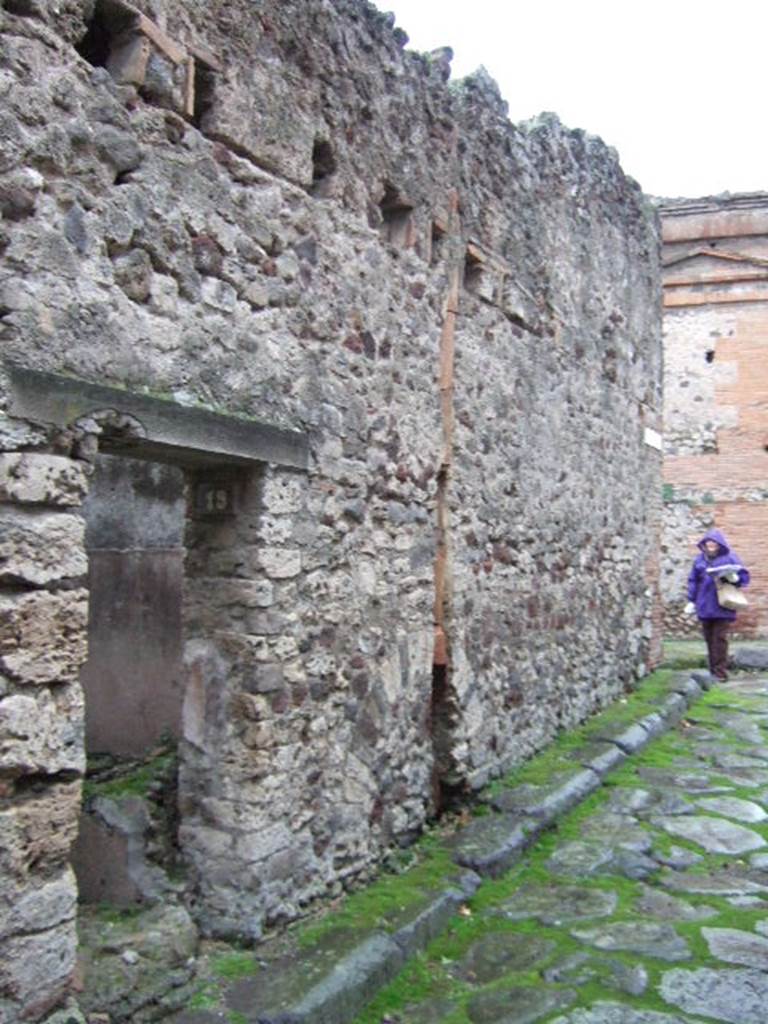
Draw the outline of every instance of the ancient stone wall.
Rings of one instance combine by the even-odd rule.
[[[665,530],[662,584],[667,632],[678,634],[696,631],[699,625],[683,616],[687,573],[696,551],[695,545],[707,528],[718,526],[753,573],[749,608],[738,615],[738,631],[745,635],[763,635],[768,629],[768,591],[762,567],[768,562],[768,440],[764,412],[768,388],[768,313],[768,197],[758,194],[669,203],[661,208],[664,240],[665,434]]]
[[[661,499],[659,451],[661,366],[656,217],[603,143],[546,117],[515,127],[485,74],[448,86],[445,56],[408,53],[390,20],[362,1],[139,3],[143,15],[115,0],[69,0],[54,7],[32,1],[5,5],[0,115],[3,274],[0,285],[3,351],[14,366],[121,389],[121,415],[132,409],[130,395],[158,397],[187,417],[191,406],[305,433],[309,467],[241,454],[223,468],[210,453],[191,461],[183,439],[141,451],[183,466],[189,486],[184,605],[185,666],[179,839],[190,869],[188,900],[206,932],[257,937],[266,923],[294,918],[313,899],[365,874],[389,844],[413,838],[442,799],[480,785],[623,691],[658,656],[652,616]],[[34,925],[10,917],[4,934],[54,951],[73,941],[73,892],[65,866],[82,764],[82,708],[75,667],[83,658],[85,594],[69,585],[85,573],[83,542],[74,516],[95,442],[113,451],[126,424],[101,407],[72,425],[62,401],[54,431],[7,384],[0,393],[8,516],[56,520],[61,551],[54,578],[8,569],[10,622],[3,637],[3,723],[19,701],[45,702],[74,759],[60,766],[59,731],[39,760],[18,754],[2,733],[4,812],[17,830],[25,813],[41,829],[57,787],[67,789],[49,877],[69,889],[65,915],[50,900]],[[60,990],[54,974],[46,987],[3,977],[6,1005],[39,1016],[32,989],[55,1001]],[[33,463],[76,475],[65,502],[52,487],[23,490]],[[28,546],[35,567],[52,549],[36,535],[8,546],[9,561]],[[44,633],[24,614],[27,604],[43,603],[51,624]],[[138,411],[126,441],[141,446],[148,436]],[[27,868],[9,864],[2,872],[16,886]]]

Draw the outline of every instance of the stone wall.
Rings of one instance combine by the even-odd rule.
[[[648,441],[660,428],[661,369],[657,219],[604,143],[546,117],[513,127],[493,83],[483,73],[449,86],[446,56],[410,54],[389,19],[361,0],[289,2],[145,3],[142,19],[120,2],[70,0],[55,7],[32,2],[5,6],[0,116],[3,274],[0,292],[3,351],[16,366],[120,389],[121,416],[148,393],[188,416],[192,406],[307,434],[308,471],[262,455],[218,465],[213,454],[190,461],[182,439],[161,449],[188,474],[184,616],[185,670],[179,838],[190,868],[188,899],[204,932],[257,937],[266,923],[295,918],[308,902],[366,874],[390,844],[413,839],[441,799],[479,786],[631,686],[659,654],[652,616],[661,500],[659,452]],[[10,755],[1,778],[10,822],[64,787],[73,804],[56,839],[60,872],[76,817],[83,737],[76,667],[83,657],[85,594],[11,571],[9,598],[17,623],[4,638],[4,720],[30,689],[57,709],[56,728],[73,730],[71,765],[52,739],[44,766]],[[28,412],[10,385],[1,392],[9,513],[78,522],[44,487],[28,509],[15,467],[26,459],[67,468],[77,500],[95,447],[147,444],[140,413],[122,418],[101,407],[72,423],[60,401],[56,431]],[[51,903],[33,932],[50,951],[72,940],[72,907],[58,920]],[[67,580],[85,572],[83,540],[59,527]],[[3,999],[35,1018],[43,1011],[14,979],[4,980]],[[65,645],[24,619],[26,602],[43,602]],[[198,493],[224,496],[221,516],[196,503]],[[6,934],[26,937],[32,927],[12,919]],[[55,1002],[59,991],[54,977],[40,992]]]
[[[673,202],[661,206],[664,242],[665,430],[665,568],[662,578],[666,630],[674,635],[697,631],[699,625],[683,616],[687,573],[696,551],[695,544],[707,528],[718,526],[753,573],[749,608],[739,614],[737,630],[745,636],[761,636],[768,630],[768,589],[762,568],[768,561],[768,457],[764,407],[768,390],[768,305],[768,196],[755,194]]]

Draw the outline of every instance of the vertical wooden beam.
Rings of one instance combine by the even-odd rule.
[[[454,253],[444,305],[440,344],[438,381],[442,429],[442,437],[436,501],[437,531],[437,544],[435,572],[434,616],[435,632],[434,665],[447,665],[449,660],[449,646],[446,625],[446,608],[448,596],[448,575],[450,515],[448,493],[453,456],[454,418],[454,375],[455,325],[458,308],[462,269]],[[453,240],[461,234],[458,210],[458,195],[455,190],[450,194],[448,232],[449,240]]]
[[[184,111],[187,116],[191,118],[194,116],[195,104],[195,71],[196,65],[195,58],[191,55],[187,55],[186,60],[186,73],[184,97]]]

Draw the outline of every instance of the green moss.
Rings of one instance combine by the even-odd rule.
[[[125,925],[137,921],[146,908],[142,907],[122,907],[104,902],[88,908],[92,914],[94,912],[98,920],[107,924],[118,925]]]
[[[123,775],[106,781],[86,778],[83,788],[83,799],[87,800],[96,796],[116,798],[131,796],[146,796],[152,783],[169,775],[176,765],[176,752],[167,752],[139,766]]]
[[[346,896],[341,906],[318,921],[297,929],[297,940],[302,949],[311,946],[332,931],[360,932],[373,929],[396,930],[409,908],[423,904],[428,895],[446,887],[448,878],[456,873],[456,866],[440,835],[436,832],[425,835],[412,849],[415,864],[406,870],[383,875],[360,891]]]
[[[219,986],[216,983],[210,982],[201,986],[198,991],[194,994],[186,1005],[189,1010],[212,1010],[220,1007],[222,994]]]
[[[213,959],[211,963],[211,973],[222,979],[232,980],[252,976],[260,970],[260,966],[253,953],[233,952],[221,954]]]

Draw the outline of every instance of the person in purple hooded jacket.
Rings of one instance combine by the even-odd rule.
[[[730,624],[736,617],[736,611],[721,606],[718,601],[716,579],[724,579],[740,587],[748,586],[750,575],[736,554],[731,550],[723,534],[719,530],[713,529],[706,533],[697,545],[701,553],[694,561],[688,580],[688,603],[685,610],[690,614],[696,613],[700,621],[707,647],[710,672],[721,681],[727,679],[728,631]]]

